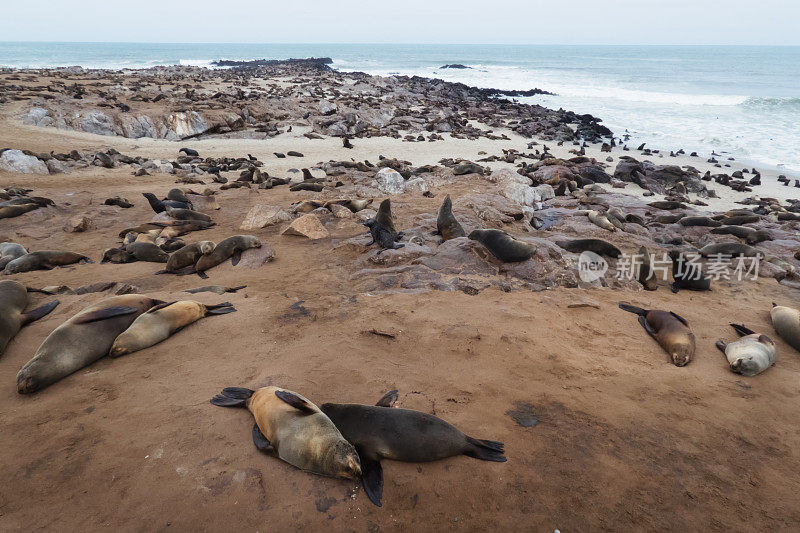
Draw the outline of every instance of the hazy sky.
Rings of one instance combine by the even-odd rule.
[[[572,44],[800,44],[800,0],[404,0],[399,2],[382,0],[279,0],[189,0],[3,0],[0,10],[0,40],[21,41],[236,42],[279,43],[457,43]]]

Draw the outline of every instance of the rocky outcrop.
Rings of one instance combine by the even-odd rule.
[[[48,168],[44,162],[34,156],[27,155],[19,150],[10,149],[3,151],[0,157],[0,170],[30,174],[49,174]]]

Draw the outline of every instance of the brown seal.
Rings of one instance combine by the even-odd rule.
[[[18,393],[31,393],[42,389],[105,356],[116,338],[131,325],[137,317],[148,309],[163,302],[141,295],[124,295],[107,298],[84,309],[55,329],[42,343],[31,360],[22,367],[17,376]]]
[[[81,262],[93,262],[87,257],[78,253],[62,251],[38,251],[29,253],[11,261],[7,264],[4,270],[4,274],[12,274],[37,270],[50,270],[58,266],[63,266]]]
[[[624,310],[638,315],[640,323],[650,336],[654,338],[669,355],[673,363],[677,366],[685,366],[690,362],[695,352],[695,337],[686,320],[673,312],[657,310],[647,310],[620,302],[619,307]]]
[[[132,255],[137,261],[164,263],[167,263],[170,256],[155,244],[151,242],[133,242],[124,247],[125,251]]]
[[[444,200],[439,210],[437,218],[437,233],[442,236],[443,242],[458,237],[464,237],[466,234],[463,228],[457,220],[452,212],[452,203],[449,195],[447,195]]]
[[[535,250],[533,245],[517,239],[502,230],[492,229],[475,229],[469,235],[469,239],[477,241],[484,245],[496,258],[503,262],[518,262],[525,261],[531,258]]]
[[[320,408],[333,422],[347,440],[355,446],[361,460],[363,486],[370,500],[377,506],[381,505],[383,481],[381,458],[407,462],[428,462],[454,456],[463,455],[486,461],[505,462],[503,442],[473,439],[443,420],[430,414],[412,410],[391,408],[396,399],[397,391],[391,391],[374,405],[324,403]]]
[[[215,248],[215,243],[211,241],[199,241],[194,243],[187,245],[173,253],[169,258],[165,270],[167,272],[173,273],[190,266],[194,266],[197,262],[199,258],[212,252]]]
[[[346,440],[334,424],[316,405],[297,393],[270,385],[256,391],[238,387],[228,387],[210,401],[213,405],[227,407],[246,407],[254,415],[253,438],[256,447],[261,451],[274,453],[282,460],[298,468],[317,474],[348,479],[357,479],[362,475],[359,457],[353,445]]]
[[[243,251],[252,248],[260,248],[262,244],[257,237],[249,235],[237,235],[225,239],[218,244],[216,246],[212,252],[201,256],[194,267],[197,272],[203,272],[220,264],[232,256],[232,264],[235,266],[238,262]]]
[[[644,289],[650,291],[657,290],[658,282],[652,266],[652,259],[649,252],[645,246],[641,246],[637,255],[638,266],[637,279]]]
[[[116,338],[109,351],[109,356],[113,358],[132,353],[152,346],[166,339],[174,333],[200,319],[209,315],[224,314],[237,311],[229,302],[215,305],[205,305],[194,301],[188,300],[160,304],[153,307],[144,313],[138,316],[130,326]]]
[[[26,255],[28,252],[22,245],[11,242],[0,243],[0,272],[4,269],[7,264],[13,260]]]
[[[25,313],[24,309],[28,304],[28,291],[24,285],[12,280],[0,281],[0,355],[2,355],[6,347],[22,327],[47,315],[59,304],[58,299]]]
[[[577,253],[581,253],[586,251],[590,251],[600,255],[605,255],[612,258],[618,258],[623,254],[618,248],[609,242],[599,239],[578,239],[567,241],[556,241],[555,243],[560,247],[570,252]]]

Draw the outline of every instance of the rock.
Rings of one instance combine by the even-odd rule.
[[[85,216],[75,216],[70,218],[68,222],[63,226],[63,230],[67,232],[83,232],[94,227],[94,224],[91,219]]]
[[[30,109],[27,115],[23,119],[23,124],[30,125],[41,126],[39,127],[53,126],[55,123],[54,119],[50,116],[48,110],[40,107],[35,107]]]
[[[331,115],[335,114],[338,110],[338,105],[327,100],[321,100],[318,106],[320,113],[324,115]]]
[[[292,219],[292,215],[281,207],[277,206],[262,204],[258,204],[251,208],[240,227],[241,230],[248,231],[258,229],[288,221]]]
[[[329,238],[330,234],[316,215],[309,213],[294,220],[287,228],[283,230],[282,235],[293,235],[305,237],[312,240],[317,239]]]
[[[49,174],[48,168],[44,162],[33,156],[25,155],[22,151],[13,149],[4,151],[0,157],[0,170],[30,174]]]
[[[110,136],[115,135],[116,133],[113,121],[104,113],[100,111],[91,111],[82,119],[81,126],[84,131],[95,134]]]
[[[236,266],[233,266],[231,261],[226,261],[214,270],[218,272],[224,272],[229,271],[234,272],[241,268],[252,269],[256,269],[261,267],[268,262],[274,261],[275,255],[274,249],[269,244],[262,242],[261,248],[251,248],[242,252],[240,260]]]
[[[341,219],[352,218],[354,214],[348,208],[342,205],[336,204],[330,204],[329,208],[332,214],[337,218]]]
[[[405,191],[414,191],[424,193],[429,191],[429,187],[427,181],[423,178],[417,177],[408,180],[405,184]]]
[[[503,196],[523,206],[527,206],[540,208],[542,200],[554,198],[554,189],[549,185],[545,184],[535,187],[530,187],[530,179],[517,173],[511,169],[505,168],[492,173],[490,181],[497,183]]]
[[[70,173],[70,169],[67,164],[54,158],[50,158],[46,163],[46,166],[50,174],[65,174]]]
[[[377,187],[381,192],[388,194],[401,194],[405,189],[405,181],[400,173],[390,168],[386,167],[379,170],[376,175]]]
[[[377,211],[372,209],[364,209],[354,214],[359,221],[364,222],[370,219],[375,217],[377,215]]]

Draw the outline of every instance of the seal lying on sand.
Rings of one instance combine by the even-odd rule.
[[[525,261],[531,258],[535,250],[533,245],[517,239],[502,230],[492,229],[475,229],[469,235],[469,239],[477,241],[484,245],[496,258],[503,262],[518,262]]]
[[[383,482],[381,459],[389,459],[407,462],[428,462],[459,455],[463,455],[487,461],[506,462],[503,442],[475,439],[466,435],[448,423],[430,414],[411,410],[390,408],[396,398],[397,391],[392,391],[383,397],[375,406],[355,404],[323,404],[320,408],[334,423],[348,441],[355,446],[361,460],[362,480],[367,495],[375,505],[381,506]]]
[[[673,293],[677,293],[682,289],[697,291],[710,291],[710,279],[705,276],[702,271],[701,265],[692,263],[685,258],[681,251],[676,249],[669,252],[673,265],[673,282],[670,286]]]
[[[773,303],[773,307],[770,313],[772,322],[774,328],[781,338],[797,350],[800,351],[800,311],[791,307],[779,306]]]
[[[730,324],[742,338],[728,344],[723,340],[717,341],[716,345],[726,356],[732,372],[746,376],[755,376],[770,367],[774,362],[776,355],[776,347],[773,341],[765,335],[756,333],[742,325]]]
[[[695,352],[696,347],[694,335],[685,319],[673,312],[657,310],[647,310],[620,302],[619,308],[638,315],[640,323],[650,336],[654,338],[665,351],[669,354],[672,361],[676,366],[684,366],[690,362]]]
[[[229,302],[207,306],[195,301],[178,301],[157,305],[137,317],[128,329],[121,333],[115,340],[109,351],[109,357],[117,357],[150,347],[166,339],[179,330],[208,315],[224,314],[237,311]]]
[[[253,440],[258,450],[273,452],[281,459],[298,468],[317,474],[348,479],[357,479],[362,475],[359,457],[353,445],[347,441],[329,418],[317,406],[297,393],[270,385],[256,391],[237,387],[226,388],[211,400],[212,404],[225,407],[246,407],[254,415]]]
[[[28,291],[24,285],[12,280],[0,281],[0,356],[8,344],[20,330],[24,326],[47,315],[59,304],[58,299],[25,313],[24,309],[28,304]]]
[[[402,232],[397,232],[394,226],[391,213],[391,203],[389,199],[385,199],[380,205],[375,218],[368,220],[362,224],[368,227],[373,240],[367,246],[377,243],[380,248],[379,253],[386,249],[399,249],[406,245],[395,242],[404,236]]]
[[[81,262],[92,262],[89,258],[81,254],[71,252],[59,251],[39,251],[29,253],[11,261],[7,264],[4,270],[4,274],[12,274],[37,270],[50,270],[58,266],[63,266]]]
[[[167,272],[173,273],[187,267],[194,266],[197,262],[199,258],[214,251],[216,244],[211,241],[200,241],[184,246],[172,254],[167,262],[165,270]]]
[[[123,295],[104,299],[84,309],[55,329],[42,343],[31,360],[22,367],[17,376],[18,393],[31,393],[42,389],[105,356],[116,338],[131,325],[136,318],[148,309],[164,302],[140,295]]]
[[[22,245],[11,242],[0,243],[0,270],[3,270],[8,263],[27,254],[28,252]]]

